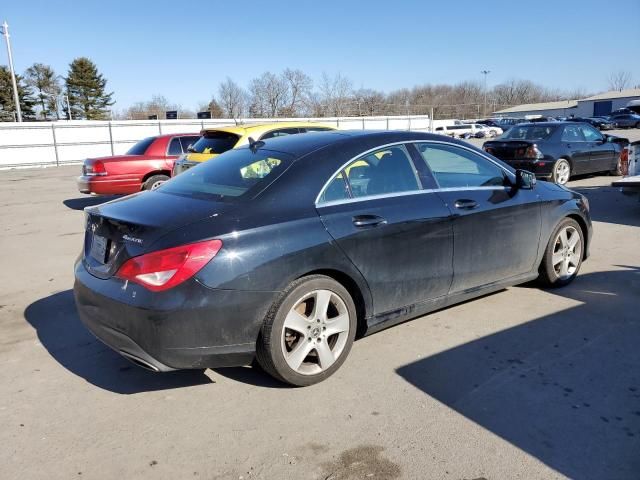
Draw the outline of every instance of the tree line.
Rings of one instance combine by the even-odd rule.
[[[455,84],[427,84],[385,92],[368,88],[355,88],[352,81],[342,74],[330,75],[325,73],[315,81],[302,70],[288,68],[279,73],[267,71],[252,79],[244,87],[229,77],[220,82],[208,102],[201,102],[195,111],[171,102],[162,95],[154,95],[150,100],[137,102],[121,112],[112,111],[114,92],[107,92],[107,81],[90,59],[82,57],[72,60],[66,77],[58,76],[50,66],[38,62],[17,77],[22,112],[25,120],[70,118],[77,119],[103,119],[108,118],[142,120],[155,117],[162,119],[167,111],[177,110],[180,118],[195,118],[198,112],[209,112],[212,118],[246,118],[361,116],[392,115],[428,115],[433,113],[434,118],[474,118],[486,116],[497,110],[522,104],[575,99],[587,96],[588,92],[580,90],[566,91],[548,88],[525,79],[512,79],[485,90],[481,81],[466,81]],[[7,67],[0,67],[0,119],[11,121],[15,110],[10,76]],[[631,75],[626,71],[612,73],[608,78],[609,88],[613,91],[631,87]]]
[[[107,81],[91,60],[85,57],[78,57],[70,63],[66,77],[60,76],[48,65],[36,63],[26,69],[23,75],[16,75],[21,113],[25,121],[60,119],[82,119],[97,120],[110,118],[110,107],[114,104],[112,92],[106,92]],[[10,72],[6,66],[0,66],[0,121],[14,121],[16,109]]]

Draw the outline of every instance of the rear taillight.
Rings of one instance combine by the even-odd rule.
[[[532,145],[527,148],[524,154],[524,158],[533,159],[540,159],[544,158],[544,156],[540,150],[538,149],[537,145]]]
[[[92,176],[98,176],[107,175],[107,172],[104,163],[100,161],[94,161],[90,163],[86,163],[83,167],[83,171],[85,175]]]
[[[488,153],[493,155],[494,153],[494,149],[490,147],[485,147],[484,150]]]
[[[152,252],[129,259],[121,267],[115,275],[119,278],[137,283],[152,291],[160,291],[170,289],[192,277],[210,261],[214,258],[222,246],[222,240],[210,240]]]

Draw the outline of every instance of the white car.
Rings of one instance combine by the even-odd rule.
[[[493,138],[502,134],[503,130],[498,127],[488,126],[480,124],[460,124],[456,125],[450,125],[438,127],[435,129],[435,133],[446,135],[453,137],[465,138],[474,137],[483,137]]]

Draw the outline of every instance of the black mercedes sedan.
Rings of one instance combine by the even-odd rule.
[[[174,178],[157,188],[86,209],[84,248],[75,265],[75,300],[82,321],[95,336],[136,364],[155,371],[246,365],[255,360],[276,379],[301,387],[326,379],[343,364],[356,338],[423,314],[513,285],[537,279],[545,286],[564,286],[574,279],[587,255],[592,233],[588,202],[584,196],[557,185],[537,181],[531,173],[514,169],[484,152],[458,140],[417,132],[351,132],[339,131],[291,136],[254,142],[247,147],[229,151]]]
[[[504,161],[515,168],[525,169],[542,178],[549,179],[561,185],[566,184],[572,175],[605,172],[616,174],[619,170],[620,155],[623,147],[616,137],[600,133],[597,129],[586,122],[566,122],[530,123],[517,125],[504,134],[497,140],[485,142],[482,148],[488,153]]]

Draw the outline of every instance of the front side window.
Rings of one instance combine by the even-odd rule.
[[[189,151],[194,153],[211,154],[221,154],[233,148],[240,138],[238,135],[232,133],[220,131],[208,131],[194,143]]]
[[[157,191],[165,193],[200,199],[222,201],[232,201],[251,197],[263,189],[279,176],[293,161],[294,157],[285,153],[260,150],[254,153],[251,149],[230,150],[219,157],[214,161],[202,163],[173,178],[159,187]]]
[[[355,160],[335,176],[324,190],[320,198],[320,202],[325,202],[349,198],[349,192],[353,198],[359,198],[380,195],[413,191],[421,189],[414,167],[409,154],[404,145],[399,145],[386,148],[370,153]]]
[[[592,142],[604,140],[600,132],[590,125],[586,124],[579,126],[587,142]]]
[[[439,144],[421,143],[415,145],[432,172],[440,188],[482,187],[493,186],[505,186],[505,176],[502,169],[490,161],[476,154],[465,149],[453,146]]]

